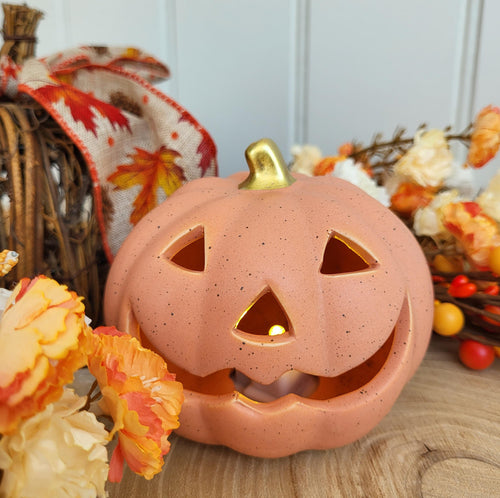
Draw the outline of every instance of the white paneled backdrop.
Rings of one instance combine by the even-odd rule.
[[[354,139],[367,143],[377,131],[389,137],[397,126],[405,126],[411,133],[423,122],[434,128],[450,124],[457,130],[464,128],[480,108],[487,104],[500,105],[500,2],[496,0],[348,0],[29,0],[28,5],[44,11],[45,17],[40,23],[37,55],[41,56],[81,44],[132,45],[147,50],[169,65],[173,77],[159,87],[189,110],[209,131],[217,143],[221,177],[245,168],[243,153],[248,144],[264,136],[272,137],[281,148],[286,159],[291,159],[290,149],[293,143],[314,143],[326,154],[334,154],[341,143]],[[499,160],[480,171],[480,181],[484,184],[500,166]]]

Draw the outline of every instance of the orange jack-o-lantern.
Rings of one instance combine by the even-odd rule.
[[[112,266],[105,293],[105,312],[108,323],[139,337],[144,344],[160,353],[185,387],[185,400],[177,433],[196,441],[225,445],[252,456],[278,457],[306,449],[333,448],[356,440],[373,428],[387,413],[424,356],[431,332],[433,300],[428,267],[416,239],[396,216],[357,187],[333,177],[290,176],[274,143],[265,139],[246,149],[251,176],[239,173],[227,178],[207,178],[189,182],[140,222],[126,240]]]

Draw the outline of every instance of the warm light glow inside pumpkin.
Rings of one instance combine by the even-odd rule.
[[[270,336],[274,336],[284,334],[286,331],[284,327],[280,325],[275,325],[271,326],[268,332],[269,337]]]
[[[260,337],[265,336],[293,336],[292,328],[288,318],[279,301],[271,289],[266,288],[260,295],[245,311],[240,318],[235,326],[236,332]]]

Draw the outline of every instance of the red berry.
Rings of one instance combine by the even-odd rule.
[[[442,276],[436,275],[432,275],[432,278],[433,282],[437,283],[441,283],[446,281],[446,279]]]
[[[453,278],[453,279],[450,284],[452,286],[459,286],[461,285],[469,282],[469,278],[465,275],[461,274]]]
[[[478,342],[470,339],[469,339],[462,342],[459,349],[459,357],[462,363],[469,368],[476,370],[482,370],[488,368],[493,362],[495,358],[495,352],[493,347]]]
[[[498,285],[494,284],[492,284],[485,288],[483,292],[487,294],[495,296],[499,294],[500,289]]]
[[[461,298],[466,298],[471,296],[477,292],[477,285],[472,282],[469,282],[458,285],[450,285],[448,292],[451,296]]]
[[[482,316],[482,319],[487,322],[500,327],[500,307],[495,305],[484,305],[484,310],[497,315],[499,316],[498,320],[493,319],[487,316]]]

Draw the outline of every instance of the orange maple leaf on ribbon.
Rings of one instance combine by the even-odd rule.
[[[46,85],[39,88],[35,91],[37,95],[41,97],[41,100],[50,103],[54,103],[62,99],[64,100],[64,104],[69,108],[72,118],[76,121],[82,122],[86,130],[92,132],[97,138],[97,126],[95,122],[96,112],[108,119],[115,129],[115,127],[125,128],[131,133],[128,119],[118,108],[101,100],[97,99],[90,94],[81,91],[70,85],[62,83],[56,85]]]
[[[136,153],[127,155],[131,158],[132,163],[117,166],[117,170],[106,179],[110,182],[114,183],[117,189],[128,189],[136,185],[143,185],[133,204],[134,208],[130,217],[130,222],[135,225],[140,219],[157,205],[157,190],[161,187],[167,196],[171,194],[180,187],[185,180],[183,170],[174,162],[181,155],[176,151],[163,146],[153,153],[139,148],[135,148]]]

